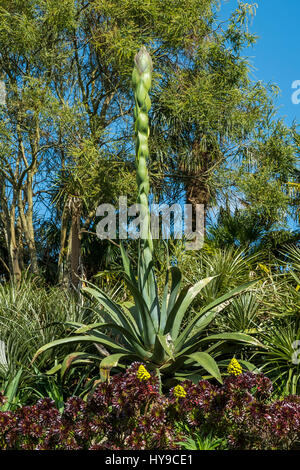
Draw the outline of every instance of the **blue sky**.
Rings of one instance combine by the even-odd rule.
[[[254,1],[248,0],[245,2],[251,4],[256,3],[258,7],[250,29],[251,31],[259,36],[257,42],[252,48],[248,48],[245,52],[245,56],[250,57],[251,62],[254,67],[252,78],[258,80],[275,83],[281,90],[277,103],[280,108],[278,114],[285,117],[287,124],[291,124],[294,119],[300,123],[300,103],[297,105],[292,103],[292,95],[296,90],[292,90],[292,83],[299,79],[299,90],[300,88],[300,0],[288,0],[284,2],[281,0],[258,0]],[[223,16],[234,9],[238,4],[238,0],[221,0],[221,15]],[[298,97],[300,101],[300,91]]]
[[[288,0],[284,2],[280,0],[245,0],[241,3],[257,4],[256,14],[251,22],[250,31],[258,36],[256,44],[250,48],[245,49],[244,56],[248,58],[253,67],[251,78],[254,80],[261,80],[266,83],[272,83],[276,85],[280,88],[280,92],[276,102],[278,109],[278,117],[284,117],[286,124],[290,126],[294,120],[300,124],[300,6],[300,0]],[[238,6],[238,0],[220,0],[221,8],[219,15],[228,19],[229,14]],[[299,104],[292,103],[292,97],[296,91]],[[296,224],[291,221],[290,222],[292,228],[297,228]],[[298,81],[297,88],[292,88],[293,83]]]

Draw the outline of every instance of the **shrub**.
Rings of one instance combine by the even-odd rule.
[[[170,401],[174,419],[180,419],[186,421],[191,429],[198,429],[205,428],[208,433],[211,429],[217,437],[227,439],[229,448],[244,450],[265,450],[280,449],[284,450],[296,448],[300,440],[300,397],[295,395],[287,397],[283,400],[272,402],[270,398],[273,388],[271,381],[265,375],[248,372],[240,375],[227,377],[222,386],[212,384],[206,381],[201,381],[196,385],[186,381],[183,385],[187,395],[180,402],[173,396]]]

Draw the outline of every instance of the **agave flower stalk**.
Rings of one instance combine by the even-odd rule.
[[[152,70],[153,66],[151,56],[143,45],[140,50],[136,55],[134,59],[134,66],[132,74],[132,86],[134,91],[135,105],[134,111],[135,127],[136,155],[136,174],[138,189],[138,201],[141,211],[141,233],[139,257],[138,278],[142,281],[141,290],[143,294],[144,300],[151,314],[151,320],[146,318],[143,324],[146,334],[145,341],[150,348],[154,348],[155,334],[149,323],[153,322],[156,329],[158,329],[159,325],[158,305],[156,301],[157,297],[156,292],[152,290],[155,283],[153,265],[153,243],[151,233],[149,203],[148,201],[150,188],[149,177],[147,163],[149,155],[148,140],[150,131],[148,114],[151,108],[151,102],[149,94],[152,81]]]

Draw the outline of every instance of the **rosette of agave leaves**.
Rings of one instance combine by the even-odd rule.
[[[70,343],[92,343],[104,358],[77,351],[66,356],[63,362],[54,368],[53,372],[60,370],[62,377],[71,365],[88,363],[95,360],[99,362],[102,379],[108,378],[110,369],[136,360],[145,363],[150,370],[154,370],[168,377],[188,378],[203,376],[210,376],[222,382],[221,373],[214,357],[216,349],[224,347],[226,342],[239,342],[258,347],[263,346],[257,339],[242,333],[207,334],[207,329],[216,316],[226,307],[231,299],[251,286],[253,281],[231,291],[203,307],[198,313],[188,320],[187,312],[196,296],[212,281],[213,277],[202,279],[194,285],[181,288],[182,276],[180,269],[173,267],[168,270],[163,294],[159,297],[153,264],[153,247],[150,229],[150,215],[148,203],[149,189],[149,178],[147,168],[149,127],[148,113],[152,104],[148,93],[151,86],[152,70],[152,60],[146,49],[143,46],[135,58],[132,78],[135,100],[135,111],[136,163],[138,190],[138,203],[142,206],[143,225],[139,248],[137,277],[132,269],[129,258],[121,245],[121,250],[126,284],[133,297],[133,305],[127,308],[116,303],[102,290],[88,283],[84,290],[95,299],[101,308],[101,313],[105,321],[87,325],[76,323],[67,323],[74,328],[74,336],[56,340],[40,348],[35,355],[34,359],[43,352],[53,347]]]

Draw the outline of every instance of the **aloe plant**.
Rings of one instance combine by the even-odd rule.
[[[124,249],[121,245],[121,251],[127,286],[134,299],[132,307],[119,306],[102,290],[90,284],[83,289],[97,300],[104,311],[103,317],[105,321],[88,325],[69,322],[75,329],[73,336],[53,341],[40,348],[35,355],[34,359],[43,352],[53,347],[69,343],[92,343],[105,357],[101,360],[100,367],[103,377],[107,377],[109,370],[121,363],[136,360],[146,363],[148,367],[168,376],[201,373],[205,372],[222,382],[221,374],[217,364],[210,352],[227,341],[237,341],[257,346],[261,345],[257,340],[243,333],[228,333],[207,335],[207,328],[217,315],[228,305],[228,301],[254,283],[249,283],[231,291],[205,306],[186,323],[188,311],[195,297],[211,282],[214,277],[208,277],[199,281],[194,285],[181,288],[182,275],[178,267],[171,267],[167,273],[164,290],[160,300],[153,265],[153,246],[150,229],[150,215],[148,203],[149,189],[149,177],[147,168],[149,125],[148,115],[151,105],[149,91],[151,86],[152,66],[151,57],[143,46],[135,58],[132,80],[135,98],[135,111],[136,163],[138,190],[138,201],[141,206],[144,220],[139,248],[138,270],[136,278]],[[62,364],[54,369],[64,375],[71,364],[88,363],[96,358],[85,352],[78,351],[67,356]]]

